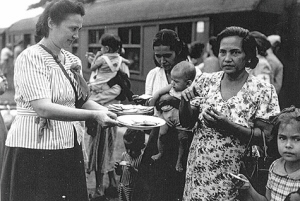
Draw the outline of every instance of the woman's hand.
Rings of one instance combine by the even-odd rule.
[[[230,123],[230,122],[227,117],[213,108],[212,107],[208,107],[210,108],[205,109],[203,113],[203,119],[206,126],[213,128],[220,129],[222,130],[227,128]]]
[[[98,110],[100,111],[94,111],[95,113],[95,118],[94,118],[102,127],[107,128],[105,127],[110,127],[117,126],[118,124],[118,122],[116,120],[117,116],[116,114],[109,111],[101,110],[102,111]]]
[[[189,101],[196,97],[198,95],[194,87],[195,86],[191,86],[189,87],[183,91],[182,90],[181,96],[187,101]]]

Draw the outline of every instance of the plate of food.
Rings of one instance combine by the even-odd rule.
[[[117,117],[118,122],[123,126],[127,127],[128,128],[139,130],[147,130],[164,125],[166,123],[165,120],[161,119],[162,118],[152,116],[144,115],[123,115]]]
[[[154,112],[154,107],[152,106],[134,105],[128,104],[129,105],[119,104],[112,104],[107,107],[109,111],[116,113],[118,115],[138,115],[136,114],[143,115],[152,115]]]

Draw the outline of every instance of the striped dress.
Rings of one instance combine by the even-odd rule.
[[[119,195],[119,200],[122,201],[131,201],[134,187],[136,179],[137,179],[137,172],[131,172],[129,171],[127,166],[123,166],[122,169],[122,174],[120,178],[119,189],[118,187]],[[138,169],[140,165],[143,153],[142,151],[141,155],[135,158],[132,158],[127,152],[123,152],[122,155],[121,161],[128,161],[132,166],[134,168],[138,170]]]

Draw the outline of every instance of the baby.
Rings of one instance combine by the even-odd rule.
[[[178,108],[181,97],[181,92],[192,84],[196,74],[196,71],[194,65],[186,61],[182,61],[173,67],[171,74],[171,84],[163,88],[156,92],[150,100],[149,105],[153,106],[156,105],[157,110],[160,111],[159,116],[165,120],[168,123],[160,127],[159,135],[157,145],[158,143],[158,147],[159,153],[151,157],[155,161],[161,158],[164,154],[166,141],[165,136],[170,128],[176,128],[178,131],[179,148],[178,152],[178,156],[176,166],[176,171],[183,172],[183,164],[184,156],[187,157],[189,145],[189,140],[192,135],[192,130],[181,127],[179,120],[179,112]]]

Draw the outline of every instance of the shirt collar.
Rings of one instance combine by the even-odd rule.
[[[284,167],[285,165],[285,160],[282,158],[281,158],[277,160],[274,165],[273,171],[276,175],[277,174],[281,176],[283,176],[296,180],[300,180],[300,169],[299,169],[296,171],[292,173],[288,174],[285,169]]]

